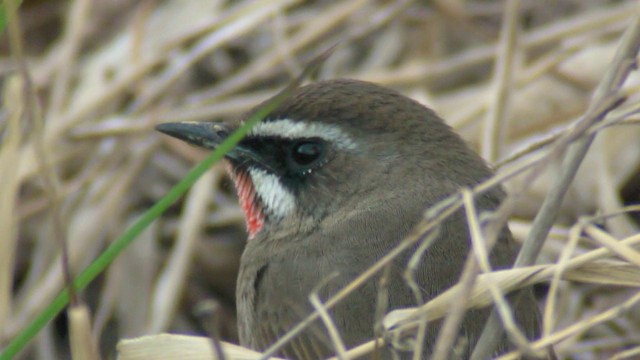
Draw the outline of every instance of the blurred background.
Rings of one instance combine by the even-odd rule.
[[[357,78],[394,88],[435,110],[501,172],[539,155],[587,110],[594,89],[607,69],[623,31],[639,13],[637,1],[579,0],[526,0],[509,2],[488,0],[352,1],[93,0],[24,1],[19,8],[25,62],[16,62],[6,29],[0,37],[0,188],[0,331],[0,347],[5,345],[48,304],[63,286],[59,238],[68,243],[71,272],[76,275],[192,168],[207,153],[154,132],[155,124],[171,121],[236,121],[256,104],[276,93],[314,57],[335,44],[339,44],[317,78]],[[114,358],[118,339],[165,332],[207,335],[210,328],[196,310],[204,303],[215,302],[214,320],[221,338],[236,343],[234,299],[236,273],[245,238],[243,216],[222,164],[218,164],[180,201],[151,226],[80,296],[91,308],[93,330],[104,358]],[[565,200],[538,262],[557,262],[571,228],[585,216],[614,213],[627,205],[640,204],[640,125],[636,114],[640,98],[638,77],[633,73],[621,89],[628,100],[607,117]],[[610,320],[590,327],[555,345],[561,359],[605,359],[640,344],[640,309],[636,306]],[[630,287],[562,282],[557,297],[554,328],[563,328],[619,305],[638,289]],[[559,167],[553,162],[533,183],[523,184],[524,176],[508,179],[506,186],[521,197],[510,224],[516,238],[523,241]],[[57,316],[21,355],[26,359],[67,359],[69,352],[66,317]],[[596,225],[618,240],[638,233],[640,216],[636,212],[604,219]],[[29,101],[17,86],[20,66],[27,65],[36,102]],[[575,255],[603,245],[587,236],[578,242]],[[19,131],[7,131],[14,116],[20,116]]]

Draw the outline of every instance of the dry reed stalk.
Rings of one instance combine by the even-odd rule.
[[[285,0],[231,3],[194,0],[138,3],[130,0],[100,1],[100,10],[90,11],[87,0],[75,0],[65,8],[24,6],[28,68],[43,111],[42,135],[32,123],[17,121],[28,99],[18,97],[13,74],[2,81],[4,106],[0,114],[0,175],[0,228],[4,229],[0,242],[0,314],[1,342],[13,338],[64,285],[58,245],[51,239],[53,219],[60,215],[72,272],[84,267],[150,203],[159,198],[203,153],[151,133],[153,125],[164,121],[233,119],[272,94],[311,57],[339,41],[340,47],[327,63],[320,76],[360,78],[393,87],[434,108],[473,145],[501,164],[496,177],[463,196],[456,196],[431,213],[402,247],[424,240],[420,235],[449,213],[469,204],[468,197],[497,184],[505,184],[514,196],[514,205],[497,215],[509,220],[516,239],[523,244],[560,168],[555,164],[539,165],[574,131],[572,125],[593,103],[589,96],[608,68],[621,35],[637,13],[636,1],[558,2],[550,13],[536,2],[521,1],[520,19],[526,14],[531,23],[518,22],[514,11],[506,11],[496,3],[468,1],[455,5],[442,0],[434,3],[360,1],[333,3]],[[466,290],[484,294],[461,308],[498,299],[521,281],[551,281],[542,338],[521,347],[535,349],[553,342],[560,357],[633,357],[633,333],[640,333],[640,319],[632,293],[637,290],[638,250],[633,241],[639,225],[630,215],[629,203],[639,201],[640,132],[637,122],[640,82],[635,74],[619,89],[626,102],[605,117],[601,124],[585,125],[584,136],[598,135],[569,189],[566,201],[557,207],[559,218],[542,248],[541,263],[545,265],[529,277],[519,274],[488,287],[484,285],[486,263],[469,274],[468,282],[476,285]],[[115,334],[119,337],[140,336],[146,329],[198,331],[189,310],[205,297],[215,297],[222,305],[222,339],[235,341],[232,299],[237,261],[242,247],[242,215],[220,167],[214,167],[208,179],[140,238],[87,293],[96,309],[93,331],[104,342]],[[65,351],[60,335],[50,326],[35,343],[34,357],[54,346]],[[0,74],[15,73],[19,64],[12,62],[0,43]],[[480,260],[491,234],[474,232],[475,256]],[[345,357],[372,351],[373,343],[346,350]],[[329,309],[338,299],[315,299],[318,308]],[[32,19],[57,19],[61,25],[44,25]],[[47,180],[47,172],[57,174],[59,185]],[[538,173],[535,182],[526,181],[534,168]],[[499,63],[493,79],[489,69],[495,61]],[[618,215],[585,219],[598,213]],[[508,309],[501,307],[501,313],[508,319]]]

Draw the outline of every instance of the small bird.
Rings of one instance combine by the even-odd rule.
[[[298,88],[252,129],[226,157],[229,173],[235,184],[241,206],[246,216],[248,239],[241,261],[236,296],[240,344],[259,351],[268,347],[313,310],[309,297],[315,291],[322,301],[329,298],[399,244],[422,218],[424,210],[464,187],[471,187],[492,176],[492,172],[482,159],[433,111],[395,91],[364,81],[340,79],[317,82]],[[459,211],[442,224],[437,239],[423,256],[414,274],[425,302],[457,283],[470,247],[469,233],[464,213]],[[344,344],[350,348],[374,338],[381,274],[377,275],[329,311]],[[235,125],[207,122],[181,122],[158,125],[157,130],[197,146],[214,149],[235,129]],[[279,355],[294,359],[319,359],[336,353],[325,326],[318,320],[284,347]],[[409,250],[393,262],[388,273],[386,298],[387,310],[417,306],[416,297],[402,276],[413,251]],[[489,308],[468,312],[461,326],[458,356],[468,358],[489,314]],[[514,307],[515,319],[531,339],[539,333],[537,303],[530,291]],[[494,270],[509,267],[514,259],[515,247],[509,230],[505,226],[490,256]],[[497,208],[505,195],[499,187],[476,197],[478,211],[490,211]],[[433,350],[440,323],[429,323],[425,343],[425,355]],[[391,350],[401,358],[410,358],[411,354],[384,348],[381,359],[391,358]],[[497,350],[503,352],[513,347],[505,337]]]

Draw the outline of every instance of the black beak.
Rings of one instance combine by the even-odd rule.
[[[160,124],[155,127],[156,130],[170,136],[177,138],[195,146],[202,147],[213,150],[223,142],[235,129],[226,124],[209,122],[177,122],[173,123],[168,123]]]
[[[174,123],[166,123],[160,124],[155,127],[156,130],[165,134],[182,140],[192,145],[212,150],[216,149],[221,143],[225,141],[230,134],[238,128],[223,123],[205,122],[176,122]],[[250,159],[257,162],[261,162],[260,156],[251,149],[243,146],[242,142],[225,155],[227,158],[237,160],[246,159]]]

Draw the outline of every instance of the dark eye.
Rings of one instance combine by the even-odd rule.
[[[319,162],[323,160],[325,151],[325,146],[321,141],[315,140],[305,140],[294,143],[291,148],[290,153],[291,160],[298,166],[307,168],[311,168]]]

